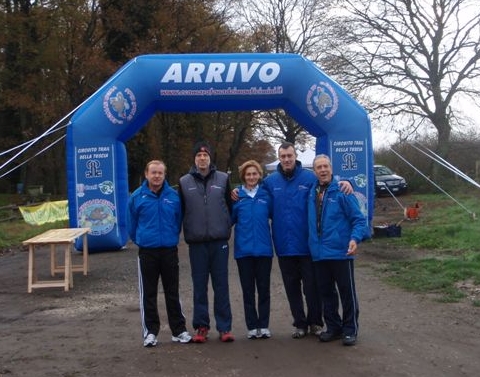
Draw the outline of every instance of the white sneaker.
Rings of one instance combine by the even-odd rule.
[[[192,340],[192,336],[186,331],[185,331],[180,334],[176,336],[172,336],[172,340],[173,342],[188,343]]]
[[[256,329],[252,329],[254,330],[248,330],[247,334],[247,338],[250,339],[256,339],[258,336],[259,338],[258,334],[258,330]]]
[[[271,333],[269,329],[267,328],[262,328],[260,329],[259,330],[259,337],[265,339],[269,338],[271,337]]]
[[[153,334],[148,334],[146,338],[144,340],[144,344],[143,342],[144,347],[154,347],[156,346],[158,342],[157,337]]]

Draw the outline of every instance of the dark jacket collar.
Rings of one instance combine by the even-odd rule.
[[[296,160],[294,169],[288,174],[284,171],[280,163],[277,166],[277,170],[284,178],[289,179],[293,177],[300,171],[303,169],[301,162],[298,160]]]

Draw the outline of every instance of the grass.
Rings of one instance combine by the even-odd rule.
[[[472,250],[480,250],[477,240],[476,234],[478,234],[480,218],[475,220],[477,212],[480,216],[480,198],[478,197],[463,195],[456,199],[461,205],[461,206],[444,195],[418,195],[409,199],[421,203],[420,219],[410,225],[405,222],[401,224],[406,229],[405,236],[400,238],[400,243],[410,247],[452,251],[461,250],[465,251]]]
[[[410,291],[433,294],[438,301],[447,302],[457,302],[465,298],[468,293],[473,293],[472,305],[480,307],[480,300],[477,293],[480,286],[480,247],[478,241],[480,222],[474,214],[480,214],[480,201],[478,195],[469,195],[463,194],[454,197],[460,205],[445,195],[415,195],[407,197],[410,203],[419,202],[421,206],[420,217],[417,221],[405,221],[401,223],[402,229],[402,236],[398,238],[379,239],[375,242],[384,242],[389,245],[393,245],[415,251],[423,250],[426,257],[422,258],[409,258],[399,261],[391,261],[381,268],[381,272],[387,281]],[[407,199],[399,197],[400,201]]]
[[[467,252],[458,256],[442,257],[430,257],[416,261],[396,261],[389,264],[384,270],[386,274],[386,280],[407,290],[417,292],[432,293],[436,294],[437,300],[444,302],[457,302],[467,296],[464,290],[460,290],[459,286],[480,286],[480,253],[476,252]],[[477,306],[480,304],[474,300],[473,304]]]
[[[18,210],[6,209],[0,211],[0,220],[11,218],[13,213],[16,217],[14,220],[0,221],[0,251],[18,247],[22,244],[22,241],[35,236],[49,229],[68,227],[68,221],[62,221],[54,223],[49,223],[38,226],[28,224],[24,222]],[[13,204],[17,204],[18,195],[0,194],[0,208]]]
[[[22,219],[18,220],[14,220],[6,222],[0,222],[0,250],[10,249],[20,246],[24,240],[31,238],[49,229],[62,228],[68,227],[68,221],[63,221],[36,226],[25,223]]]
[[[426,250],[427,257],[420,259],[411,257],[401,261],[391,261],[382,267],[380,271],[386,281],[410,291],[434,294],[437,300],[445,302],[456,302],[465,298],[466,294],[460,285],[469,285],[478,290],[480,283],[480,253],[479,238],[480,218],[474,221],[471,213],[480,213],[480,195],[467,195],[463,194],[456,198],[466,210],[444,195],[412,195],[398,198],[401,203],[408,200],[408,205],[418,201],[422,206],[419,220],[402,222],[402,237],[394,238],[377,239],[376,242],[385,243],[385,248],[395,245],[406,250],[412,250],[412,256],[419,250]],[[68,227],[67,222],[53,223],[40,226],[31,226],[20,219],[18,220],[0,222],[0,249],[7,249],[20,246],[21,242],[51,228]],[[0,208],[11,203],[11,195],[0,195]],[[480,300],[478,296],[471,301],[474,306],[480,307]],[[0,219],[4,216],[0,212]]]

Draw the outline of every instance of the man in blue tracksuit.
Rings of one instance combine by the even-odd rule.
[[[354,257],[357,252],[357,245],[364,239],[369,237],[368,227],[366,219],[360,208],[357,198],[353,195],[346,195],[341,192],[338,182],[333,180],[331,160],[325,155],[319,155],[314,158],[313,167],[318,182],[310,189],[308,204],[309,246],[314,263],[318,287],[324,307],[324,318],[327,328],[319,337],[319,341],[326,342],[342,338],[344,345],[350,346],[356,344],[359,311],[354,278]],[[339,294],[342,306],[342,318],[339,314]]]
[[[147,163],[145,170],[145,180],[142,185],[133,192],[129,199],[127,212],[128,220],[128,230],[131,240],[139,246],[138,259],[140,302],[140,306],[144,343],[144,347],[152,347],[157,345],[157,338],[160,328],[157,301],[159,277],[161,278],[164,291],[168,320],[174,342],[187,343],[192,339],[186,329],[185,318],[182,312],[179,296],[179,261],[177,248],[181,226],[181,208],[179,196],[175,190],[171,188],[165,179],[166,167],[162,161],[154,160]]]
[[[317,180],[311,171],[302,168],[301,163],[295,159],[297,155],[293,143],[284,142],[278,149],[278,157],[280,161],[277,167],[277,171],[267,176],[264,180],[264,187],[271,194],[273,202],[272,232],[275,249],[286,293],[293,319],[294,330],[291,336],[296,339],[302,338],[310,331],[314,334],[319,335],[319,330],[323,327],[322,306],[316,291],[313,265],[308,246],[307,200],[310,189]],[[307,310],[306,314],[305,303]]]

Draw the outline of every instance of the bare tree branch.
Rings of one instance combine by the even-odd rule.
[[[240,23],[238,27],[246,36],[245,44],[249,43],[247,50],[261,52],[288,53],[295,53],[306,57],[318,63],[324,51],[321,47],[327,40],[328,31],[325,20],[328,16],[328,10],[336,2],[325,0],[270,0],[258,1],[238,0],[239,5]],[[257,126],[262,128],[262,134],[271,137],[276,140],[285,140],[299,144],[305,143],[308,137],[306,132],[282,110],[265,112],[259,116]]]
[[[432,126],[437,131],[438,151],[442,157],[446,157],[451,133],[454,127],[461,129],[463,125],[458,123],[461,110],[457,104],[467,97],[478,105],[480,74],[480,8],[476,0],[345,0],[343,11],[336,21],[336,27],[344,42],[349,44],[349,49],[333,45],[329,53],[340,62],[338,73],[349,88],[358,93],[374,117],[388,116],[402,120],[409,119],[407,135]],[[348,27],[341,25],[348,23]]]

